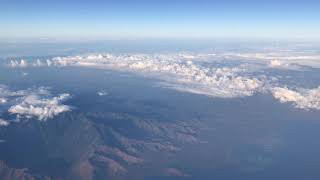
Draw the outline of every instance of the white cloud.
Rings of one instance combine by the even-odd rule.
[[[37,66],[43,66],[44,65],[38,58],[35,63],[32,65]]]
[[[109,94],[105,91],[100,91],[96,93],[100,96],[105,96]]]
[[[50,60],[46,60],[46,62],[47,66],[51,66],[52,65],[52,61]]]
[[[229,67],[223,67],[219,68],[202,66],[197,63],[199,59],[205,57],[204,55],[200,55],[172,54],[149,55],[145,54],[134,54],[114,55],[109,54],[105,55],[76,56],[68,57],[58,57],[53,59],[53,63],[56,65],[65,66],[81,66],[99,68],[108,68],[123,71],[128,71],[151,76],[163,80],[167,85],[167,87],[173,88],[194,93],[204,94],[216,97],[225,97],[223,98],[234,97],[249,96],[256,92],[263,84],[259,79],[243,75],[246,70],[242,67],[235,68]]]
[[[0,126],[8,126],[10,123],[9,122],[2,119],[0,119]]]
[[[320,55],[312,52],[276,51],[263,50],[260,52],[241,52],[233,53],[226,52],[197,54],[193,53],[149,54],[105,54],[77,56],[57,57],[44,62],[38,61],[30,65],[47,66],[75,66],[111,69],[121,71],[127,71],[162,80],[158,85],[176,90],[222,98],[228,98],[250,96],[257,92],[262,93],[271,91],[276,98],[283,102],[292,102],[297,108],[312,109],[318,109],[318,100],[310,97],[310,93],[314,93],[315,90],[302,90],[294,91],[284,88],[274,88],[278,79],[274,77],[263,76],[263,75],[258,76],[254,73],[265,71],[265,67],[269,68],[290,69],[298,69],[303,67],[299,65],[308,65],[314,67],[320,66],[319,60]],[[102,91],[96,93],[101,96],[108,94]],[[243,65],[231,65],[235,63],[243,62]],[[0,94],[0,98],[7,98]],[[17,64],[26,64],[21,62]]]
[[[274,97],[283,103],[292,103],[298,108],[309,110],[313,109],[316,110],[320,110],[320,87],[313,89],[300,89],[297,91],[291,90],[287,88],[275,87],[277,88],[273,88],[272,92]]]
[[[24,95],[25,93],[26,95],[26,91],[10,91],[7,86],[3,85],[0,84],[0,98],[2,103],[6,103],[7,102],[9,97],[20,96]]]
[[[299,69],[299,66],[306,66],[320,68],[320,54],[318,53],[305,51],[301,51],[295,50],[296,51],[286,50],[260,50],[262,51],[254,52],[237,52],[239,53],[231,52],[227,52],[220,54],[220,57],[230,60],[242,60],[263,63],[269,63],[269,67],[273,67],[291,69]]]
[[[55,97],[52,96],[48,88],[44,87],[40,87],[35,89],[31,89],[15,91],[11,91],[7,86],[0,85],[0,100],[0,104],[7,104],[11,106],[8,110],[9,113],[15,114],[19,117],[28,117],[26,118],[36,117],[40,120],[44,121],[57,115],[63,112],[69,111],[71,110],[69,106],[61,104],[71,96],[68,94],[61,94]]]
[[[25,60],[21,59],[20,61],[15,60],[11,60],[10,62],[10,66],[13,67],[27,67],[28,65],[28,64]]]
[[[274,68],[280,69],[295,70],[301,70],[302,68],[303,67],[295,63],[286,63],[286,61],[284,60],[280,60],[282,61],[275,59],[274,59],[270,61],[269,67]]]
[[[68,99],[71,96],[68,94],[62,94],[56,97],[50,98],[42,98],[38,96],[40,95],[31,94],[33,95],[29,95],[22,98],[23,100],[18,104],[10,107],[8,111],[13,114],[17,114],[20,116],[24,116],[28,118],[35,117],[36,117],[40,120],[44,121],[57,115],[63,112],[69,111],[71,110],[69,106],[61,104],[64,100]]]
[[[283,65],[284,64],[280,61],[275,59],[276,60],[271,60],[270,62],[270,66],[273,67],[279,67]]]
[[[0,97],[0,104],[4,104],[7,103],[7,99],[5,98]]]
[[[316,51],[299,50],[295,49],[294,50],[288,49],[274,48],[270,49],[266,48],[267,49],[259,49],[248,51],[232,51],[222,50],[214,52],[200,53],[185,52],[179,53],[156,54],[152,55],[144,54],[124,54],[120,55],[108,54],[102,54],[82,56],[57,57],[52,60],[45,60],[27,61],[22,59],[20,60],[11,60],[10,66],[15,67],[40,66],[65,65],[90,65],[94,66],[96,61],[117,60],[146,60],[151,58],[161,60],[167,61],[186,60],[197,61],[199,60],[204,61],[208,60],[212,62],[213,61],[235,60],[237,61],[241,60],[254,62],[257,63],[261,63],[271,65],[268,67],[280,67],[279,64],[273,64],[280,62],[283,68],[292,68],[296,69],[300,67],[297,66],[307,66],[316,67],[320,68],[320,54]],[[140,64],[135,64],[138,66]]]
[[[242,66],[234,67],[230,66],[224,67],[218,67],[212,62],[210,63],[214,65],[210,67],[201,65],[199,57],[216,57],[220,55],[208,56],[202,55],[160,54],[156,55],[138,54],[131,54],[117,55],[108,54],[104,55],[79,56],[65,57],[60,57],[52,59],[55,65],[66,66],[81,66],[97,68],[108,68],[123,71],[128,71],[145,75],[149,77],[153,77],[163,80],[159,85],[181,91],[207,95],[213,97],[228,98],[250,96],[257,92],[263,93],[269,91],[273,92],[273,96],[281,102],[291,102],[298,108],[320,110],[320,100],[319,89],[301,89],[297,91],[290,90],[286,88],[274,88],[274,77],[267,77],[261,78],[254,75],[250,75],[251,67]],[[287,60],[307,59],[309,58],[313,59],[316,57],[302,56],[285,56],[281,53],[267,54],[253,54],[242,55],[245,59],[257,57],[261,59],[265,59],[270,67],[283,68],[294,68],[295,65],[290,64]]]
[[[6,103],[12,99],[13,99],[25,96],[32,94],[47,95],[51,94],[50,93],[47,87],[41,87],[34,89],[19,90],[15,91],[10,90],[7,86],[3,85],[0,84],[0,100],[1,98],[3,102]]]
[[[39,67],[48,66],[48,67],[52,65],[52,61],[50,60],[43,61],[39,59],[38,59],[35,61],[29,61],[22,59],[20,60],[11,60],[9,64],[10,67],[15,68],[24,68],[32,66],[33,67]]]

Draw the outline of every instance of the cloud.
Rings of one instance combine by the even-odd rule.
[[[282,69],[293,70],[301,70],[302,68],[302,66],[295,63],[286,63],[286,61],[284,60],[280,60],[282,61],[275,59],[271,60],[270,59],[269,67],[272,68]]]
[[[48,88],[44,87],[40,87],[35,89],[31,89],[15,91],[10,90],[6,85],[0,85],[0,100],[0,104],[8,104],[9,106],[8,112],[13,113],[11,114],[16,114],[18,118],[20,117],[24,117],[28,118],[35,117],[42,121],[44,121],[57,115],[63,112],[70,111],[71,109],[68,105],[61,104],[71,96],[67,93],[61,94],[55,97],[52,96]]]
[[[22,68],[31,67],[29,66],[34,67],[39,67],[48,66],[48,67],[52,65],[52,61],[50,60],[43,61],[39,59],[38,59],[35,61],[29,61],[22,59],[20,60],[11,60],[8,65],[10,66],[8,67],[17,68]]]
[[[100,91],[96,93],[100,96],[105,96],[109,94],[105,91]]]
[[[41,87],[34,89],[19,90],[15,91],[10,90],[7,86],[3,85],[0,84],[0,100],[1,98],[3,103],[6,103],[11,100],[9,99],[14,99],[20,97],[26,96],[31,94],[48,95],[50,94],[49,89],[45,87]]]
[[[198,63],[199,58],[207,57],[203,55],[169,54],[152,55],[142,54],[131,54],[117,55],[108,54],[104,55],[77,56],[63,57],[59,57],[53,58],[53,64],[63,66],[80,66],[98,68],[105,68],[123,71],[129,71],[161,79],[167,87],[199,94],[204,94],[216,97],[221,97],[225,98],[236,97],[250,96],[261,88],[263,84],[260,80],[244,75],[246,70],[242,67],[209,67],[203,66]]]
[[[42,98],[37,95],[31,94],[33,95],[29,95],[22,98],[23,100],[18,104],[10,107],[8,111],[9,112],[13,114],[16,114],[20,116],[24,116],[28,118],[35,117],[36,117],[40,120],[44,121],[57,115],[63,112],[69,111],[71,110],[69,106],[61,104],[64,101],[70,97],[70,95],[68,94],[62,94],[56,97],[50,98]]]
[[[105,69],[110,69],[120,71],[132,72],[141,75],[162,80],[156,85],[181,91],[221,98],[230,98],[250,96],[256,93],[263,93],[272,91],[273,96],[283,102],[291,102],[297,107],[307,109],[317,109],[317,100],[312,101],[308,94],[314,92],[311,90],[304,90],[294,91],[284,88],[279,88],[277,83],[279,79],[274,77],[270,77],[265,75],[256,75],[262,72],[265,72],[265,68],[292,69],[298,69],[303,67],[299,65],[309,65],[311,66],[320,64],[316,62],[320,56],[314,52],[278,51],[273,51],[263,50],[260,52],[238,52],[234,53],[230,52],[208,53],[179,53],[157,54],[103,54],[76,56],[56,57],[45,62],[37,61],[33,64],[40,66],[75,66]],[[102,91],[97,93],[100,97],[107,94]],[[297,99],[291,99],[290,95]]]
[[[212,57],[217,58],[217,54],[211,56],[199,55],[169,54],[158,54],[154,55],[140,54],[126,54],[118,55],[107,54],[103,55],[78,56],[62,57],[53,58],[53,64],[63,66],[80,66],[96,68],[104,68],[122,71],[128,71],[157,78],[161,80],[160,86],[174,89],[180,91],[188,92],[198,94],[202,94],[214,97],[225,98],[229,98],[251,96],[255,93],[262,93],[271,91],[274,97],[283,103],[291,102],[295,107],[303,109],[311,109],[320,110],[320,100],[319,89],[301,89],[294,91],[287,88],[281,88],[275,85],[274,78],[265,76],[262,78],[254,74],[250,65],[250,61],[247,61],[249,65],[227,66],[216,65],[214,61],[210,62],[212,66],[205,66],[200,59],[204,57]],[[306,60],[310,58],[314,60],[318,56],[304,56],[297,54],[291,54],[291,56],[280,53],[262,53],[260,54],[248,54],[244,55],[236,54],[246,59],[255,58],[266,59],[267,66],[275,68],[285,68],[290,69],[298,66],[289,63],[302,59]],[[227,57],[223,53],[221,57]]]
[[[316,50],[312,50],[280,48],[264,48],[260,49],[258,48],[256,49],[239,51],[219,50],[213,52],[199,53],[188,52],[147,55],[149,54],[122,54],[118,55],[107,53],[109,54],[95,54],[84,56],[57,57],[50,60],[45,60],[27,61],[23,59],[19,60],[11,60],[9,64],[12,67],[44,66],[61,65],[69,65],[74,64],[80,65],[95,66],[95,62],[99,61],[101,62],[107,60],[135,60],[150,59],[150,58],[167,61],[185,60],[198,61],[222,61],[226,60],[239,61],[239,60],[265,64],[271,65],[268,67],[273,67],[292,68],[296,69],[300,66],[307,66],[320,68],[320,53]],[[280,64],[273,64],[279,62],[283,66],[279,66]]]
[[[10,66],[13,67],[27,67],[28,65],[28,64],[25,60],[21,59],[20,61],[15,60],[11,60],[10,62]]]
[[[309,110],[313,109],[316,110],[320,110],[320,87],[313,89],[300,89],[297,91],[291,90],[286,87],[285,88],[278,87],[274,88],[273,88],[272,92],[274,97],[280,101],[282,103],[292,103],[297,108]]]
[[[4,104],[7,103],[7,99],[5,98],[0,97],[0,104]]]
[[[46,60],[47,66],[51,66],[52,65],[52,61],[50,60]]]
[[[277,67],[278,68],[293,69],[297,70],[298,69],[302,67],[300,66],[307,66],[311,67],[320,68],[320,54],[310,51],[311,52],[306,51],[292,50],[280,50],[274,49],[276,50],[262,50],[255,52],[228,52],[222,53],[221,52],[220,57],[228,60],[241,60],[255,62],[264,63],[268,63],[270,68],[271,67],[273,68]]]
[[[283,66],[283,63],[281,61],[274,59],[276,60],[271,60],[270,62],[270,66],[273,67],[279,67]]]
[[[0,126],[8,126],[10,123],[9,122],[2,119],[0,119]]]
[[[26,94],[28,90],[17,91],[13,91],[9,90],[7,86],[3,85],[0,84],[0,104],[4,104],[8,102],[8,98],[16,97],[18,96],[22,96]]]

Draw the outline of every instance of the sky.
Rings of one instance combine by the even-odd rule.
[[[197,38],[201,39],[212,38],[273,38],[320,39],[320,1],[303,0],[226,0],[115,0],[13,0],[0,0],[0,39],[21,39],[25,38],[42,39],[50,38],[63,39],[128,39],[151,38],[168,38],[187,39]]]

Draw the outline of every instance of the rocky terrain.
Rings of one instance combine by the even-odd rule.
[[[156,119],[144,119],[133,115],[110,112],[96,113],[82,113],[68,112],[60,115],[53,119],[43,122],[36,120],[28,120],[18,123],[14,123],[2,131],[2,137],[7,140],[0,144],[2,151],[1,158],[5,162],[1,162],[0,173],[1,179],[98,179],[115,178],[123,179],[129,174],[131,169],[141,169],[141,171],[149,165],[153,161],[144,154],[159,153],[174,153],[180,151],[180,145],[187,143],[197,143],[196,130],[200,124],[191,121],[179,122],[174,122]],[[163,166],[160,175],[181,176],[185,175],[177,169],[171,168]],[[8,160],[8,164],[4,163]]]

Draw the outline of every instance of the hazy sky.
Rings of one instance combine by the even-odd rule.
[[[225,38],[288,38],[313,39],[320,38],[320,1],[300,0],[301,1],[289,0],[171,0],[60,0],[0,0],[0,38],[11,38],[15,39],[24,38],[71,38],[107,39],[130,38],[214,38],[218,37]]]

